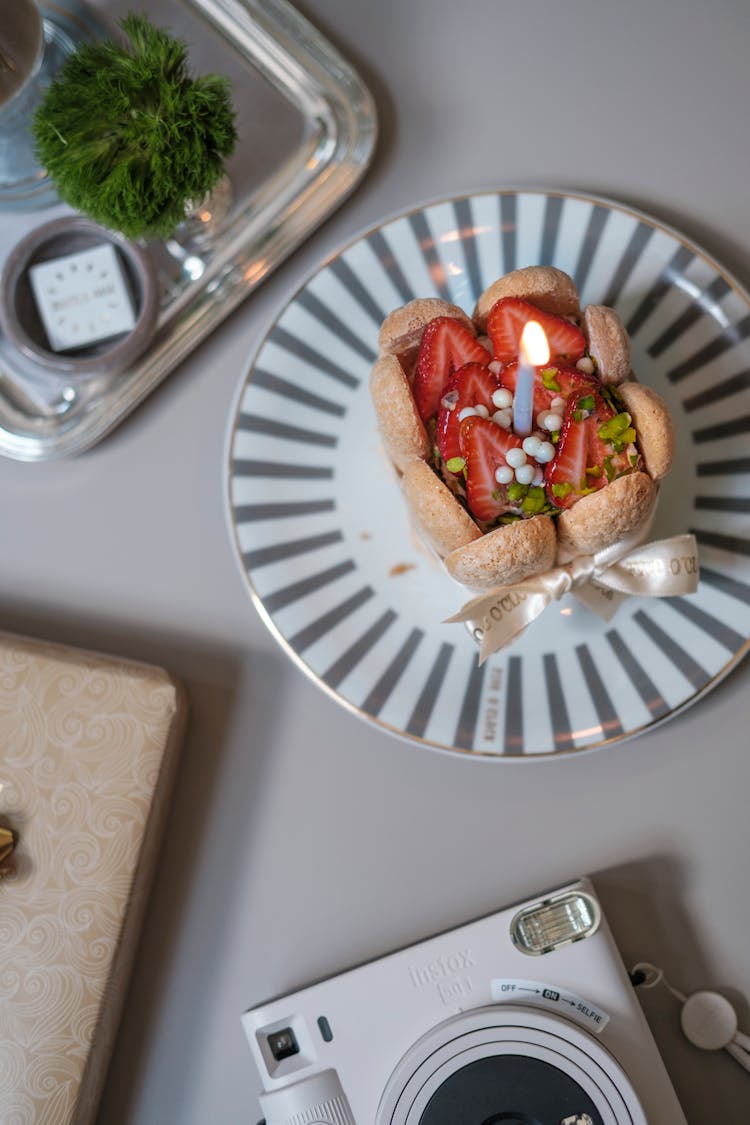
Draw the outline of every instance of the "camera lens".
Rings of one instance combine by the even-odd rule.
[[[279,1061],[299,1053],[299,1046],[295,1036],[291,1028],[289,1027],[270,1033],[267,1038],[269,1048],[275,1060]]]
[[[481,1058],[467,1064],[449,1075],[432,1095],[419,1120],[419,1125],[454,1125],[458,1120],[463,1125],[551,1125],[588,1122],[592,1125],[603,1125],[602,1117],[591,1099],[572,1077],[551,1063],[530,1057],[507,1054]]]

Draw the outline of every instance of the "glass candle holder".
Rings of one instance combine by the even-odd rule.
[[[35,0],[14,0],[11,4],[5,6],[0,27],[0,198],[11,194],[26,182],[44,178],[44,173],[38,168],[29,126],[44,91],[42,76],[45,47],[43,19]]]
[[[0,210],[29,210],[52,205],[59,202],[54,186],[38,163],[31,128],[35,112],[47,88],[62,64],[81,39],[103,34],[104,30],[96,12],[82,0],[37,0],[0,0],[2,11],[0,18]]]

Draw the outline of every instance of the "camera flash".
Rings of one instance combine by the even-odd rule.
[[[597,930],[600,920],[600,911],[595,901],[587,895],[580,893],[569,893],[546,900],[520,911],[511,921],[510,930],[513,942],[524,952],[531,955],[540,955],[550,952],[559,947],[592,935]]]

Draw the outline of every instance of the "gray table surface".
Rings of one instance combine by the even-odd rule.
[[[235,562],[223,512],[225,441],[233,400],[249,356],[285,302],[320,260],[379,219],[436,196],[517,185],[586,190],[639,206],[697,241],[748,285],[750,149],[747,138],[750,8],[745,0],[567,0],[378,0],[304,0],[303,11],[357,65],[378,102],[382,135],[372,169],[354,196],[126,422],[99,446],[77,459],[40,465],[1,460],[2,538],[0,609],[5,628],[161,663],[184,681],[192,698],[192,721],[141,944],[98,1120],[101,1125],[254,1125],[259,1087],[238,1020],[254,1003],[587,873],[595,878],[625,960],[650,959],[684,992],[714,985],[735,999],[743,1026],[750,1031],[748,851],[748,697],[750,666],[745,662],[698,705],[648,735],[584,756],[516,765],[440,755],[389,737],[341,709],[288,661],[253,610]],[[651,992],[643,1003],[691,1125],[744,1125],[750,1118],[750,1076],[725,1054],[700,1054],[682,1039],[673,998]]]

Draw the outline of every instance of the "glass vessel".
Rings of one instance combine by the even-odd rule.
[[[49,206],[59,201],[53,185],[36,159],[31,125],[35,111],[52,79],[67,56],[72,53],[77,43],[89,30],[77,16],[83,7],[77,0],[67,0],[53,7],[40,0],[4,0],[0,26],[0,209],[19,209],[28,210]]]
[[[0,204],[33,187],[44,178],[44,173],[38,167],[29,128],[35,109],[44,91],[45,36],[42,15],[34,0],[14,0],[13,4],[6,6],[0,28]]]

